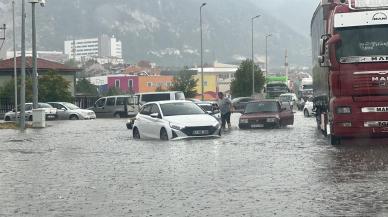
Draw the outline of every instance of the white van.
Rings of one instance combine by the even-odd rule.
[[[130,95],[121,95],[119,96],[112,96],[104,97],[100,98],[95,102],[94,107],[90,108],[89,109],[94,111],[97,117],[100,118],[100,117],[104,118],[117,117],[117,118],[124,117],[131,117],[136,116],[139,110],[139,106],[138,99],[136,96]]]
[[[149,102],[161,101],[176,100],[185,100],[185,97],[183,92],[179,91],[168,91],[166,92],[160,92],[140,93],[134,95],[137,96],[139,104],[142,105]]]

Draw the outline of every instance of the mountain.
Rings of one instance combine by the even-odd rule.
[[[124,58],[131,63],[144,59],[153,61],[160,65],[172,66],[195,65],[200,64],[200,44],[199,7],[203,1],[194,0],[54,0],[50,0],[44,9],[39,7],[37,11],[38,39],[38,50],[63,50],[63,41],[80,38],[96,37],[101,34],[113,35],[122,41]],[[264,61],[265,51],[265,36],[268,32],[273,35],[268,42],[269,65],[274,66],[283,65],[285,49],[288,49],[290,64],[305,65],[310,65],[310,42],[306,34],[296,31],[288,21],[288,18],[281,15],[272,13],[269,8],[262,8],[251,0],[208,0],[203,12],[204,58],[207,63],[217,60],[221,62],[237,62],[242,58],[251,56],[251,17],[257,14],[263,15],[255,23],[254,37],[256,58]],[[0,12],[7,14],[6,19],[7,25],[11,27],[10,0],[0,0]],[[18,1],[17,10],[20,15],[20,1]],[[30,12],[30,6],[27,2],[27,11]],[[27,40],[29,40],[30,31],[28,29]],[[31,26],[28,20],[27,27]]]

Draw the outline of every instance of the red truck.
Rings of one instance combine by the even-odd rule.
[[[329,139],[332,145],[341,144],[341,139],[363,137],[367,138],[380,137],[388,137],[388,0],[322,0],[312,17],[311,27],[313,67],[314,105],[316,112],[317,126]]]

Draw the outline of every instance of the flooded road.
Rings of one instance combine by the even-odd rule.
[[[313,118],[305,118],[298,112],[295,118],[295,125],[284,129],[243,131],[236,128],[217,139],[166,142],[156,141],[133,141],[123,119],[101,119],[90,121],[67,121],[47,122],[51,126],[41,130],[30,129],[23,133],[12,130],[0,130],[0,216],[388,216],[388,145],[372,145],[354,144],[335,147],[328,145],[326,139],[315,130],[316,125]]]

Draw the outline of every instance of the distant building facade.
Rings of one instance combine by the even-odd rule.
[[[70,59],[74,59],[78,61],[86,61],[91,59],[95,59],[96,61],[100,61],[109,62],[109,60],[120,62],[122,59],[122,42],[116,39],[114,36],[110,37],[106,35],[101,35],[100,37],[96,38],[83,39],[69,40],[64,42],[64,53],[68,55]]]

